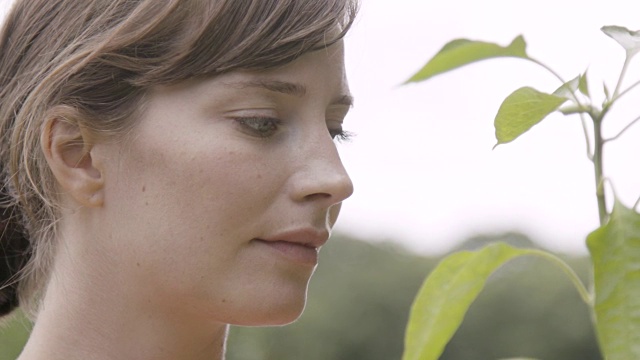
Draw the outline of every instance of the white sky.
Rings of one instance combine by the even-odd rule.
[[[589,67],[592,93],[601,94],[603,77],[613,90],[624,55],[622,48],[598,30],[604,25],[622,25],[634,30],[640,28],[640,3],[632,0],[539,0],[535,1],[493,0],[459,0],[437,1],[415,0],[364,0],[359,20],[347,40],[347,67],[356,104],[348,124],[358,135],[353,143],[343,147],[344,160],[356,184],[356,193],[345,203],[338,229],[362,236],[399,239],[420,250],[441,251],[474,233],[518,229],[557,251],[585,251],[584,238],[598,224],[591,163],[586,158],[582,131],[577,118],[551,117],[514,142],[491,150],[495,142],[493,119],[504,97],[521,86],[530,85],[542,91],[552,91],[559,85],[553,77],[530,63],[513,59],[502,59],[479,63],[416,85],[398,86],[418,69],[447,42],[455,38],[467,38],[508,44],[516,35],[523,34],[529,45],[529,54],[551,66],[568,80]],[[633,162],[638,157],[640,129],[640,124],[618,142],[606,148],[606,169],[623,201],[631,207],[640,193],[640,172]],[[633,120],[640,110],[611,112],[622,121]],[[608,134],[612,135],[625,124],[612,118]]]
[[[362,8],[358,19],[347,39],[347,69],[357,104],[347,120],[346,128],[358,134],[352,143],[340,145],[344,161],[356,185],[356,192],[345,204],[336,230],[371,239],[393,239],[424,252],[442,252],[475,232],[523,231],[541,243],[557,251],[585,252],[584,239],[598,224],[591,163],[586,158],[582,131],[577,118],[551,117],[514,142],[491,150],[495,142],[493,119],[502,99],[520,86],[532,86],[542,91],[552,91],[559,85],[552,76],[530,63],[513,59],[502,59],[478,63],[420,84],[399,86],[447,42],[457,37],[496,42],[505,45],[521,33],[526,38],[530,55],[550,65],[568,79],[589,68],[592,93],[601,94],[602,78],[613,89],[624,56],[623,49],[599,30],[602,25],[623,25],[633,30],[640,29],[640,3],[634,0],[538,0],[534,2],[509,0],[456,0],[440,1],[414,0],[362,0]],[[640,128],[638,124],[619,141],[606,147],[606,171],[623,201],[631,207],[640,194],[640,172],[633,162],[640,150]],[[634,96],[640,96],[640,89],[630,96],[620,110],[612,112],[604,134],[611,136],[639,114],[631,105]],[[635,59],[626,84],[640,77],[640,60]],[[0,0],[0,15],[11,1]]]

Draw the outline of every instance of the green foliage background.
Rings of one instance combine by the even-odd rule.
[[[529,87],[520,87],[505,98],[494,120],[497,142],[496,146],[512,141],[556,111],[568,116],[579,115],[587,147],[587,155],[593,166],[600,227],[588,236],[587,243],[592,261],[593,282],[589,281],[590,291],[585,288],[584,283],[568,264],[548,252],[515,248],[505,244],[494,244],[477,251],[456,253],[443,260],[429,276],[420,291],[412,308],[406,336],[406,346],[402,360],[437,360],[493,271],[516,257],[532,255],[542,257],[561,267],[575,285],[584,302],[590,309],[603,355],[610,360],[640,359],[640,280],[638,274],[640,231],[640,214],[635,210],[640,204],[638,199],[633,208],[627,208],[617,197],[613,181],[604,175],[604,148],[606,143],[616,140],[640,120],[640,115],[632,120],[613,137],[604,137],[603,128],[605,117],[617,101],[640,85],[640,79],[629,86],[623,86],[623,81],[633,57],[640,52],[640,31],[633,31],[621,26],[610,25],[601,27],[602,32],[617,42],[625,51],[625,59],[613,93],[603,84],[604,100],[592,98],[586,69],[568,81],[546,64],[527,55],[525,38],[518,35],[509,46],[465,39],[456,39],[449,42],[406,82],[419,82],[472,63],[492,58],[517,57],[536,64],[545,69],[561,83],[553,93],[545,93]],[[611,212],[608,207],[606,185],[613,190],[614,207]]]
[[[404,333],[411,303],[426,275],[441,258],[419,256],[391,244],[375,245],[342,236],[335,236],[322,251],[320,266],[311,283],[307,309],[299,321],[289,326],[272,328],[233,328],[229,339],[227,360],[387,360],[400,359],[403,349]],[[587,309],[572,286],[556,268],[534,258],[525,258],[514,261],[498,271],[489,282],[486,288],[471,308],[464,322],[444,352],[441,360],[496,359],[518,356],[526,356],[548,360],[580,359],[584,360],[601,359]],[[7,328],[0,331],[0,360],[15,360],[27,334],[24,321],[15,321]],[[458,249],[476,249],[491,241],[504,241],[515,246],[534,246],[526,236],[516,233],[508,233],[494,236],[478,236],[467,240]],[[588,276],[588,262],[586,258],[565,258],[583,278]]]

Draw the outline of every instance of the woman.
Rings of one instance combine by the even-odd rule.
[[[352,184],[337,155],[334,140],[347,136],[341,125],[352,101],[344,75],[342,38],[354,19],[356,3],[341,0],[19,0],[6,21],[0,42],[0,110],[3,223],[0,269],[0,310],[6,315],[19,304],[36,323],[20,359],[223,359],[227,325],[278,325],[294,321],[304,308],[307,283],[317,263],[317,251],[327,240],[342,201],[352,193]]]

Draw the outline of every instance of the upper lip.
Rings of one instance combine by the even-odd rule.
[[[307,247],[318,248],[325,244],[328,240],[330,234],[328,230],[313,228],[300,228],[298,229],[294,229],[283,231],[258,240],[261,240],[271,242],[281,241],[299,244]]]

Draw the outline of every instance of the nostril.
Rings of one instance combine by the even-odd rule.
[[[314,193],[305,196],[305,199],[310,201],[315,200],[331,199],[332,195],[328,193]]]

